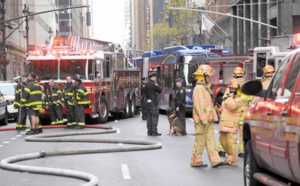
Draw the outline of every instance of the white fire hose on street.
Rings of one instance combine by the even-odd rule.
[[[103,131],[98,131],[100,130],[93,131],[77,132],[59,133],[28,136],[24,139],[27,141],[36,142],[74,142],[107,143],[116,143],[133,144],[129,146],[112,147],[104,148],[93,148],[81,149],[67,150],[45,151],[31,153],[20,155],[15,156],[4,159],[0,162],[0,167],[3,169],[22,172],[26,172],[42,174],[54,175],[68,177],[76,178],[88,181],[84,186],[98,186],[98,178],[91,174],[83,172],[65,169],[53,168],[42,167],[14,164],[13,163],[32,159],[43,158],[47,156],[68,155],[82,154],[95,153],[101,153],[118,152],[131,151],[150,150],[162,148],[162,144],[158,142],[150,141],[135,140],[117,139],[89,139],[67,138],[61,138],[67,136],[86,135],[101,134],[114,133],[118,130],[113,128]]]

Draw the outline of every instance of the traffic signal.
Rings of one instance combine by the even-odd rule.
[[[6,61],[7,63],[6,57],[3,57],[2,60],[2,66],[5,67],[6,65]]]

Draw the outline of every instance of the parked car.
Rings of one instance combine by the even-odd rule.
[[[7,106],[6,101],[2,93],[1,92],[0,90],[0,125],[7,125]]]
[[[300,49],[297,49],[286,56],[271,81],[267,90],[263,90],[261,82],[253,80],[245,83],[242,88],[243,93],[256,96],[246,114],[243,127],[243,134],[245,150],[244,165],[244,185],[250,186],[271,185],[283,185],[300,186],[300,72]]]
[[[0,90],[2,93],[7,103],[7,118],[9,119],[13,119],[15,121],[17,120],[18,114],[18,109],[16,109],[13,107],[15,98],[15,93],[17,85],[17,83],[8,81],[1,81],[0,84]]]

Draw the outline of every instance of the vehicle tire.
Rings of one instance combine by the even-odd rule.
[[[132,96],[132,98],[130,102],[130,112],[129,117],[133,117],[135,113],[136,101],[135,96]]]
[[[108,104],[106,98],[103,96],[102,95],[100,99],[100,103],[99,107],[100,109],[98,113],[99,117],[97,119],[97,123],[103,123],[107,122],[109,113],[108,108]]]
[[[126,97],[125,104],[125,108],[123,114],[123,118],[125,119],[129,118],[130,112],[130,102],[128,97]]]
[[[8,121],[7,114],[7,110],[4,117],[0,122],[0,125],[7,125]]]
[[[254,178],[254,174],[261,171],[255,159],[254,152],[253,154],[252,141],[250,140],[247,141],[246,146],[244,154],[244,162],[243,169],[244,175],[243,173],[244,179],[244,185],[247,186],[263,186],[263,184],[258,181]]]

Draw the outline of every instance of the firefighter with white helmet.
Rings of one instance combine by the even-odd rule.
[[[207,164],[203,164],[202,155],[204,148],[206,148],[210,161],[212,167],[224,166],[226,163],[222,161],[220,157],[216,148],[216,144],[214,136],[214,129],[213,122],[218,120],[218,118],[212,102],[212,94],[210,90],[206,85],[209,84],[210,78],[213,74],[212,69],[209,65],[200,65],[197,70],[194,74],[197,81],[193,94],[193,104],[194,102],[193,111],[193,115],[195,131],[195,139],[193,148],[190,162],[190,166],[195,167],[207,167]]]
[[[263,89],[267,89],[269,85],[269,83],[270,83],[274,73],[275,73],[275,71],[274,67],[270,65],[266,65],[263,69],[263,76],[264,74],[262,81],[261,80],[263,87]]]
[[[244,109],[242,101],[240,95],[239,96],[238,91],[240,88],[240,84],[238,80],[236,79],[232,79],[229,84],[228,87],[230,91],[230,92],[227,99],[223,101],[222,105],[220,122],[219,123],[219,128],[220,136],[219,140],[221,144],[225,151],[228,155],[226,162],[230,165],[236,165],[237,159],[236,151],[237,141],[237,134],[239,127],[239,121],[244,111],[243,109]]]

